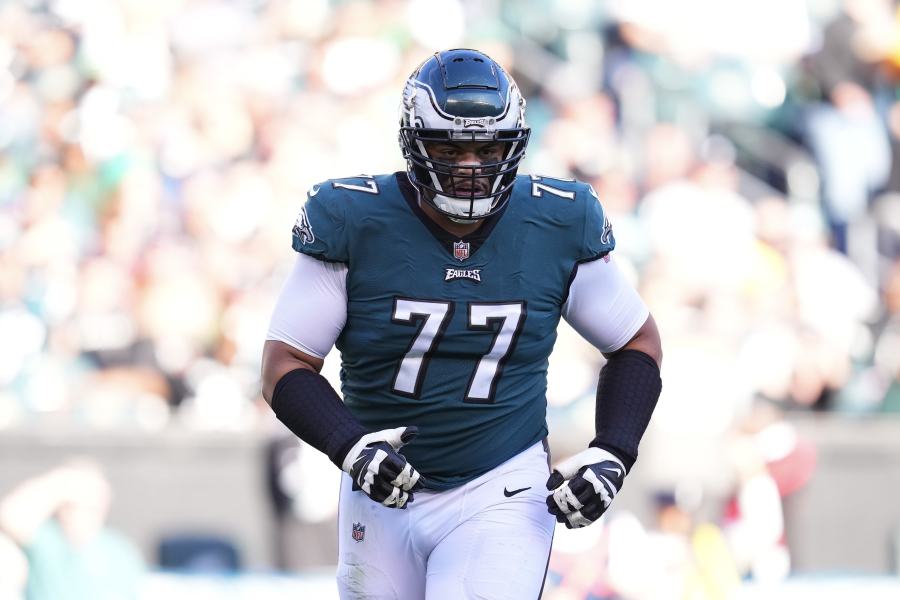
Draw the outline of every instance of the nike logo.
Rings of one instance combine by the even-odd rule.
[[[532,488],[529,486],[530,487],[526,487],[510,491],[505,488],[504,489],[504,493],[505,497],[511,497],[524,491],[525,491]]]
[[[618,477],[621,477],[623,474],[621,469],[617,467],[603,467],[604,470],[611,471]]]
[[[319,186],[315,185],[308,191],[308,196],[313,197],[318,194],[319,190]]]

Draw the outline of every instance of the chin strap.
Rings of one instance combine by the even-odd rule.
[[[476,223],[480,220],[478,219],[464,219],[453,217],[448,216],[449,219],[455,223],[464,225],[468,225]]]
[[[455,223],[466,225],[473,224],[479,221],[481,219],[467,219],[459,217],[456,217],[445,214],[445,216]],[[435,202],[442,211],[450,212],[447,208],[453,207],[447,201],[447,197],[438,194],[435,199],[440,198],[444,200],[440,205],[436,200]],[[415,189],[417,203],[420,207],[424,202],[422,193],[417,186]]]
[[[457,223],[472,223],[484,217],[480,215],[490,212],[493,198],[488,197],[475,200],[472,204],[473,211],[476,212],[473,218],[467,218],[460,216],[455,217],[448,214],[447,216]],[[470,201],[453,199],[447,196],[438,194],[433,199],[434,204],[440,209],[446,213],[456,213],[456,207],[454,204],[454,200],[467,203]],[[483,213],[478,213],[477,209],[484,208]]]

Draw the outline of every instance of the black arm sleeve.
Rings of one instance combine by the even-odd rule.
[[[623,350],[612,355],[601,371],[597,393],[597,403],[595,416],[596,436],[589,446],[606,449],[622,460],[629,472],[637,457],[639,443],[646,429],[660,394],[662,385],[659,368],[655,360],[645,353],[637,350]]]
[[[358,440],[368,432],[351,413],[325,378],[319,374],[308,369],[299,368],[286,373],[277,383],[273,392],[271,406],[277,418],[292,432],[299,438],[327,455],[332,462],[341,468],[344,457]]]

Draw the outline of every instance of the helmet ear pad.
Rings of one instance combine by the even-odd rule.
[[[437,53],[422,63],[407,81],[400,109],[400,145],[407,163],[407,175],[423,199],[441,213],[452,218],[471,220],[484,218],[502,210],[512,190],[519,164],[524,155],[531,131],[524,125],[524,101],[515,83],[497,63],[482,53],[472,50],[451,50]],[[428,146],[437,143],[495,144],[503,142],[503,153],[498,160],[483,161],[476,167],[466,167],[441,159],[429,152]],[[453,183],[471,176],[471,182],[457,186]]]

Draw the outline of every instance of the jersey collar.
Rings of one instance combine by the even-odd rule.
[[[510,201],[495,214],[484,219],[484,223],[475,231],[464,236],[457,236],[445,230],[432,220],[419,206],[416,189],[410,182],[405,172],[401,171],[394,174],[401,192],[411,211],[415,214],[441,245],[445,252],[454,257],[454,243],[464,242],[469,244],[469,258],[471,258],[486,241],[489,236],[509,207]]]

